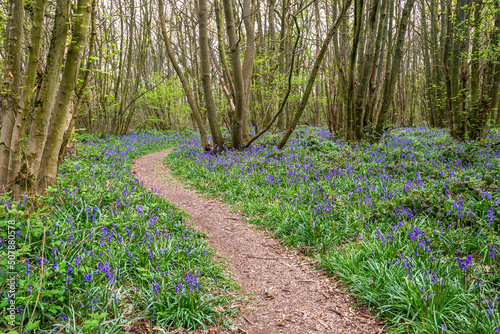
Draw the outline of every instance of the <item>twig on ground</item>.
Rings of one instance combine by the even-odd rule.
[[[243,318],[251,325],[253,325],[253,323],[243,315]]]
[[[340,312],[332,308],[327,309],[335,313],[340,316],[342,316],[344,315]]]
[[[67,324],[66,322],[66,325],[59,330],[56,334],[58,334],[62,332],[70,323],[70,322],[69,320]]]
[[[250,255],[245,256],[248,258],[262,259],[265,260],[278,260],[281,258],[275,258],[261,257]]]

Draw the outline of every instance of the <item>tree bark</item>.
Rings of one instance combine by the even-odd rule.
[[[28,140],[26,144],[25,159],[28,180],[34,180],[38,173],[48,132],[50,118],[54,106],[62,65],[68,34],[68,25],[70,6],[70,0],[57,0],[56,9],[55,21],[48,53],[46,68],[40,90],[40,95],[35,102],[33,114],[34,114],[29,133]]]
[[[500,57],[497,52],[492,52],[492,54],[488,60],[483,64],[483,80],[479,100],[477,102],[478,106],[470,122],[469,139],[476,140],[483,138],[486,133],[486,125],[498,98],[500,82],[500,64],[499,66]],[[494,48],[498,45],[500,38],[500,6],[498,1],[494,1],[494,25],[489,34],[489,47]],[[482,4],[482,0],[478,0],[478,5]],[[479,21],[478,25],[474,28],[479,29]]]
[[[317,75],[322,61],[326,53],[329,44],[335,32],[346,13],[352,2],[352,0],[346,0],[341,11],[339,15],[328,31],[327,35],[323,43],[320,51],[316,59],[309,77],[304,94],[303,95],[297,111],[289,127],[281,139],[277,146],[279,149],[283,148],[286,144],[289,138],[295,129],[306,106],[312,90]]]
[[[316,127],[320,126],[321,116],[320,100],[321,90],[321,82],[317,80],[315,90],[315,103],[313,123]],[[315,17],[316,41],[315,45],[316,49],[316,58],[318,54],[320,49],[320,20],[319,5],[319,1],[315,1],[314,8]]]
[[[6,192],[8,188],[8,171],[10,158],[12,139],[12,135],[15,124],[16,112],[19,108],[21,94],[22,76],[21,71],[22,49],[24,14],[24,0],[11,0],[9,3],[9,17],[7,27],[6,49],[5,62],[5,70],[2,85],[2,91],[7,93],[2,97],[2,126],[0,138],[0,192]]]
[[[288,32],[287,21],[288,23],[287,15],[289,8],[289,4],[290,0],[282,0],[281,20],[281,24],[279,40],[280,41],[279,46],[279,57],[278,61],[280,70],[280,72],[284,77],[287,66],[286,65],[285,57],[287,34],[288,36],[287,30]],[[278,118],[277,128],[282,131],[285,127],[285,116],[282,112]]]
[[[393,55],[392,64],[390,73],[387,73],[384,82],[384,89],[382,99],[382,105],[377,120],[376,128],[375,130],[378,137],[382,135],[383,126],[386,118],[387,112],[392,102],[395,82],[400,68],[400,64],[403,52],[402,47],[403,49],[404,39],[406,34],[406,30],[411,12],[415,2],[415,0],[408,0],[405,4],[402,14],[398,30],[398,36],[396,42],[396,46]]]
[[[208,19],[207,0],[199,0],[199,36],[200,58],[201,77],[203,88],[205,105],[207,113],[214,145],[213,150],[215,152],[222,150],[224,145],[219,123],[217,120],[217,116],[215,104],[212,91],[212,87],[210,71],[210,61],[208,39],[208,32],[207,21]]]
[[[37,0],[34,9],[33,25],[31,35],[31,45],[28,46],[29,50],[28,67],[24,87],[18,108],[16,118],[16,123],[12,134],[11,153],[9,165],[9,174],[8,181],[11,186],[15,200],[19,199],[21,194],[21,184],[23,177],[23,173],[21,173],[21,161],[23,145],[25,142],[25,134],[28,122],[28,118],[30,113],[33,89],[37,72],[38,63],[42,41],[42,37],[43,23],[45,11],[45,7],[47,0]],[[25,182],[29,181],[25,178]]]
[[[252,76],[254,63],[255,43],[254,20],[253,8],[252,7],[251,0],[243,0],[243,18],[246,34],[246,45],[242,70],[244,88],[243,103],[243,119],[242,137],[244,142],[248,141],[250,136],[249,127],[249,120],[250,114],[249,105],[249,101],[251,90]]]
[[[59,152],[58,159],[58,166],[60,166],[63,160],[70,137],[74,130],[75,122],[79,115],[84,99],[85,99],[87,87],[91,76],[93,64],[94,49],[96,36],[96,14],[97,10],[96,5],[96,0],[92,0],[91,29],[88,56],[85,67],[85,71],[81,79],[82,83],[76,93],[76,101],[71,118],[69,122],[68,127],[64,134],[62,144]],[[80,70],[80,77],[82,72]]]
[[[356,60],[360,39],[360,35],[363,24],[363,20],[362,18],[364,2],[363,0],[355,0],[354,7],[354,19],[352,47],[349,62],[349,69],[347,79],[347,93],[345,96],[345,104],[347,107],[347,119],[348,119],[346,131],[346,139],[352,141],[358,139],[359,131],[357,124],[358,122],[358,115],[356,115],[355,108],[354,92],[355,86]]]
[[[209,145],[204,124],[203,123],[198,107],[195,102],[192,95],[190,90],[189,85],[174,55],[169,39],[165,22],[164,5],[164,0],[159,0],[159,4],[160,24],[164,41],[166,46],[167,54],[174,69],[182,84],[182,86],[193,114],[195,118],[199,131],[203,149],[205,150],[209,149]]]
[[[223,0],[224,9],[229,43],[229,47],[231,54],[231,62],[233,75],[233,79],[235,91],[235,111],[231,127],[231,145],[233,149],[241,149],[243,145],[243,130],[244,122],[243,124],[244,110],[244,82],[238,46],[238,39],[236,33],[235,21],[233,13],[232,0]]]
[[[47,139],[43,153],[40,168],[37,177],[35,192],[42,194],[47,187],[54,185],[57,173],[58,165],[58,156],[67,124],[70,106],[74,92],[80,64],[88,32],[88,27],[91,14],[90,0],[78,0],[77,14],[74,23],[74,27],[72,39],[67,55],[63,74],[55,105]]]

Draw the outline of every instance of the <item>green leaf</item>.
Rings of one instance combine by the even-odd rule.
[[[83,323],[85,323],[85,327],[84,325],[83,330],[84,332],[89,330],[92,329],[97,329],[99,325],[99,322],[96,320],[88,320]]]
[[[27,329],[25,330],[32,330],[38,328],[40,321],[39,319],[38,321],[37,321],[33,323],[32,321],[28,322],[28,323],[25,328]]]

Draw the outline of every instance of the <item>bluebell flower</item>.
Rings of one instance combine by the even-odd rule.
[[[92,273],[86,273],[88,274],[84,274],[84,281],[87,285],[92,279]]]
[[[26,262],[26,264],[24,276],[27,276],[29,272],[30,268],[29,263],[29,259],[27,259]]]
[[[181,280],[179,277],[179,281],[175,291],[176,291],[177,294],[178,292],[183,290],[183,285]]]
[[[465,260],[463,260],[457,257],[456,259],[458,263],[460,269],[464,270],[465,271],[471,268],[472,264],[472,258],[469,254]]]
[[[492,206],[488,211],[487,213],[487,217],[488,225],[489,227],[495,220],[496,222],[495,212]]]
[[[495,251],[497,248],[496,244],[494,247],[489,249],[489,255],[491,259],[492,257],[492,260],[495,256]]]

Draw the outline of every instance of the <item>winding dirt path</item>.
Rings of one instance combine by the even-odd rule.
[[[353,310],[350,298],[341,292],[335,279],[316,270],[310,260],[284,248],[280,243],[249,224],[246,219],[231,211],[230,207],[214,199],[207,199],[201,194],[187,188],[169,174],[169,170],[163,164],[163,159],[172,149],[137,158],[133,164],[132,171],[136,178],[149,188],[157,192],[189,214],[191,224],[209,236],[208,243],[228,264],[227,269],[242,288],[238,293],[250,297],[241,306],[241,317],[235,320],[238,326],[236,332],[253,334],[290,333],[381,333],[381,326],[359,310]],[[218,331],[209,331],[209,333],[218,333]]]

